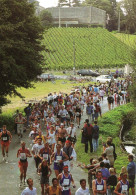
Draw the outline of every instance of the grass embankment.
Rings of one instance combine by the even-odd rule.
[[[119,135],[121,126],[123,121],[125,117],[129,115],[130,117],[133,116],[134,109],[133,104],[129,103],[130,104],[123,105],[112,110],[102,115],[102,118],[99,118],[99,123],[98,123],[100,130],[100,137],[101,135],[103,140],[105,143],[108,136],[109,138],[109,136],[113,138],[113,143],[114,143],[116,147],[117,159],[115,162],[115,167],[118,174],[120,171],[122,166],[127,166],[128,162],[127,157],[127,153],[121,150],[120,145],[120,140]],[[102,141],[99,138],[99,148],[97,152],[95,153],[89,154],[91,153],[86,154],[84,151],[84,144],[81,144],[81,135],[80,135],[77,141],[76,145],[77,157],[78,161],[86,164],[90,164],[89,163],[90,158],[96,158],[101,156],[101,154],[103,151]]]

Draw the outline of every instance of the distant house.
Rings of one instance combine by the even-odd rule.
[[[47,8],[46,10],[51,13],[53,18],[54,24],[59,24],[59,16],[60,18],[61,24],[66,24],[64,25],[71,24],[85,24],[90,25],[94,24],[103,26],[104,28],[106,25],[106,11],[91,6],[88,6],[84,7],[57,7]]]

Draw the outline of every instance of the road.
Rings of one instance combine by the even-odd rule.
[[[17,151],[20,147],[20,142],[19,144],[18,138],[16,134],[13,134],[13,137],[12,142],[10,146],[9,155],[9,163],[6,163],[2,161],[2,156],[0,153],[0,195],[10,195],[8,194],[15,195],[20,195],[22,190],[24,189],[24,187],[20,188],[19,187],[19,180],[20,182],[19,175],[18,160],[16,156]],[[39,175],[37,175],[35,166],[33,158],[29,159],[28,160],[29,164],[27,174],[27,178],[31,177],[34,181],[34,187],[38,188],[37,189],[37,194],[39,195],[41,194],[41,190],[39,178],[40,178]],[[74,195],[74,193],[78,187],[79,188],[80,186],[79,181],[82,177],[83,178],[87,179],[87,173],[86,173],[79,167],[77,167],[78,163],[74,161],[73,166],[71,172],[75,181],[76,187],[76,189],[73,189],[72,190],[72,195]],[[33,147],[30,145],[30,141],[28,137],[29,132],[27,131],[24,135],[23,140],[25,140],[27,149],[28,148],[30,149]],[[107,98],[105,97],[103,102],[101,103],[102,109],[102,113],[104,113],[108,111],[107,104]],[[81,127],[86,118],[85,111],[81,122]],[[53,170],[53,173],[50,178],[50,183],[51,181],[51,179],[55,176]],[[77,135],[81,134],[80,133],[80,131],[78,128],[77,130]]]

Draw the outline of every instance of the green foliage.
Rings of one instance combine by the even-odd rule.
[[[107,29],[111,31],[114,30],[118,29],[117,28],[117,17],[116,10],[117,12],[116,7],[116,0],[98,0],[100,1],[92,0],[85,0],[84,2],[83,0],[83,5],[87,5],[88,7],[88,5],[99,8],[100,9],[105,10],[109,17],[107,18],[109,18],[107,26]]]
[[[6,104],[7,100],[6,95],[17,95],[22,96],[16,90],[17,87],[23,87],[27,88],[31,86],[31,81],[35,79],[37,75],[41,73],[41,68],[40,66],[42,62],[42,57],[41,52],[43,48],[41,45],[40,39],[42,38],[41,34],[43,30],[40,24],[39,20],[35,15],[35,10],[33,4],[29,4],[27,0],[0,0],[1,4],[0,9],[0,39],[1,43],[0,50],[0,76],[1,80],[0,85],[0,107]]]
[[[116,147],[117,159],[115,162],[115,166],[117,173],[119,173],[121,169],[122,166],[127,166],[128,162],[127,161],[127,156],[126,152],[121,150],[120,147],[120,143],[119,134],[122,124],[123,120],[128,116],[132,117],[134,114],[134,105],[131,103],[124,105],[115,108],[115,109],[108,112],[102,115],[102,118],[99,118],[98,124],[100,129],[100,137],[102,137],[103,141],[106,142],[107,138],[109,136],[113,138],[113,141]],[[89,164],[90,154],[86,154],[84,151],[84,144],[81,144],[81,134],[78,139],[76,144],[76,148],[78,160],[79,161],[86,164]],[[99,147],[97,152],[92,154],[91,157],[92,158],[97,158],[101,156],[101,153],[103,153],[102,141],[99,138]]]
[[[52,26],[53,20],[51,13],[46,10],[43,10],[40,14],[40,18],[42,25],[44,28],[48,28]]]
[[[111,33],[105,29],[99,28],[51,28],[45,33],[43,42],[46,47],[50,52],[43,52],[47,65],[47,67],[53,69],[57,70],[64,69],[73,69],[74,53],[74,49],[73,44],[75,41],[75,57],[76,69],[87,68],[106,68],[117,67],[115,66],[121,67],[128,63],[133,64],[134,57],[132,53],[132,48],[127,45],[123,43]]]
[[[5,113],[4,111],[1,115],[0,113],[0,128],[4,125],[6,125],[8,130],[12,131],[14,128],[14,123],[15,125],[14,119],[15,121],[14,114],[17,112],[15,111],[19,108],[14,109],[16,108],[12,109],[8,109]],[[23,112],[24,108],[22,108],[18,109],[22,112]]]
[[[121,6],[123,7],[126,17],[125,16],[126,30],[130,33],[132,34],[136,32],[136,0],[124,0],[121,2]]]

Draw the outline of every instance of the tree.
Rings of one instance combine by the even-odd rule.
[[[107,27],[110,31],[115,30],[117,30],[117,14],[116,7],[117,5],[116,0],[85,0],[83,3],[83,5],[88,5],[99,8],[100,9],[105,10],[109,17],[109,21]]]
[[[47,27],[47,28],[52,26],[53,22],[53,18],[51,14],[51,13],[46,10],[43,10],[40,14],[40,19],[43,27]]]
[[[38,19],[35,15],[35,10],[32,4],[28,3],[27,0],[0,0],[0,40],[1,44],[0,49],[0,107],[8,103],[7,95],[17,95],[23,97],[17,91],[17,87],[23,87],[28,88],[32,86],[31,82],[35,79],[38,74],[41,74],[41,65],[43,57],[42,58],[41,51],[44,49],[41,45],[41,41],[43,29]]]
[[[82,6],[81,5],[81,0],[59,0],[58,6],[60,4],[62,6],[76,7]]]
[[[125,12],[125,16],[126,14],[125,18],[126,26],[126,30],[130,33],[135,33],[136,31],[136,0],[123,0],[121,5]]]

